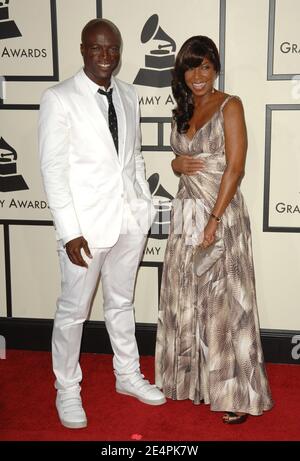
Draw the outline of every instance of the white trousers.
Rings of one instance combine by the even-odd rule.
[[[55,385],[57,389],[67,389],[77,387],[82,379],[82,373],[79,361],[83,324],[89,313],[91,302],[100,273],[102,283],[104,307],[104,319],[114,354],[113,365],[116,374],[129,374],[139,370],[139,355],[135,335],[135,325],[133,300],[136,275],[145,244],[146,238],[141,232],[134,234],[120,234],[119,239],[112,248],[95,249],[91,248],[92,259],[84,257],[88,264],[88,269],[73,264],[69,259],[65,250],[61,244],[58,249],[62,281],[62,295],[58,298],[52,338],[52,352],[53,368],[56,379]]]

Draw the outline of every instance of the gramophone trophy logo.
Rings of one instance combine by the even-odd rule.
[[[156,239],[165,239],[168,237],[171,217],[172,204],[173,196],[166,191],[164,187],[160,183],[159,173],[153,173],[148,179],[149,187],[152,195],[153,201],[154,206],[157,211],[152,225],[150,230],[149,237]]]
[[[16,162],[17,158],[17,153],[1,136],[0,141],[0,192],[8,192],[29,189],[25,181],[21,175],[17,174],[17,164]]]
[[[162,88],[170,86],[172,78],[171,70],[174,66],[175,60],[176,42],[170,37],[164,31],[158,24],[159,18],[157,14],[153,14],[146,22],[141,33],[141,42],[144,44],[152,40],[158,41],[160,42],[156,48],[150,50],[150,53],[145,55],[145,68],[140,69],[133,83],[139,85]]]
[[[15,22],[15,21],[9,19],[9,10],[8,3],[9,5],[9,0],[2,0],[4,1],[0,1],[0,40],[22,36],[22,35]]]

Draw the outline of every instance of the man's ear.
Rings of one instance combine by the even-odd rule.
[[[80,51],[82,56],[83,56],[84,48],[84,46],[81,42],[80,47]]]

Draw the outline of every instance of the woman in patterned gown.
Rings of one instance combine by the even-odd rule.
[[[184,43],[176,59],[172,87],[177,106],[173,113],[171,145],[176,157],[172,162],[173,171],[181,176],[176,202],[194,201],[202,204],[204,226],[194,244],[185,225],[179,233],[173,209],[170,231],[165,256],[161,290],[156,350],[156,385],[161,388],[167,397],[178,400],[190,399],[196,404],[203,402],[210,405],[211,411],[224,411],[223,422],[233,424],[244,422],[248,415],[260,415],[273,405],[265,369],[261,344],[257,309],[249,216],[239,185],[243,175],[247,148],[247,137],[242,103],[238,97],[228,95],[214,89],[214,82],[220,71],[220,62],[217,48],[212,40],[203,36],[194,36]],[[193,268],[193,257],[196,245],[211,246],[219,238],[223,239],[225,250],[217,262],[201,276],[195,275]]]

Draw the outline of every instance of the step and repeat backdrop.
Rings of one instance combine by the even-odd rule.
[[[95,17],[105,17],[116,23],[122,32],[124,42],[121,68],[118,77],[136,86],[140,100],[143,149],[147,170],[147,176],[157,212],[138,275],[135,301],[137,322],[156,323],[162,267],[168,231],[171,203],[176,193],[178,182],[170,167],[173,154],[169,146],[170,118],[174,102],[170,88],[171,72],[177,51],[188,37],[199,34],[211,37],[219,47],[222,65],[222,71],[217,83],[219,89],[241,96],[244,104],[248,130],[249,144],[246,173],[242,186],[252,221],[253,242],[258,300],[262,328],[300,330],[299,287],[300,263],[300,55],[300,0],[164,0],[101,0],[1,0],[0,5],[0,305],[0,317],[53,318],[60,280],[54,231],[40,176],[37,146],[37,122],[40,97],[44,89],[74,74],[81,67],[80,34],[86,22]],[[93,302],[90,320],[103,320],[100,286]]]

